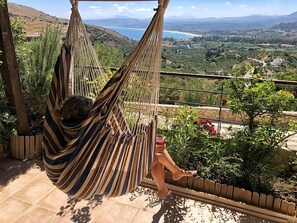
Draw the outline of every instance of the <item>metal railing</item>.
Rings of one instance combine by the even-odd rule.
[[[225,106],[222,104],[222,100],[227,92],[224,92],[224,85],[223,80],[233,79],[237,78],[238,79],[249,79],[244,77],[238,77],[217,75],[197,74],[192,73],[170,72],[161,71],[160,74],[161,78],[160,85],[160,104],[166,104],[185,105],[201,107],[213,107],[219,109],[219,113],[218,118],[212,118],[212,120],[218,123],[218,132],[220,132],[222,121],[222,110]],[[172,77],[184,79],[192,78],[193,79],[202,79],[214,81],[220,81],[217,84],[217,90],[191,89],[183,87],[179,87],[165,86],[164,85],[162,77]],[[183,100],[176,100],[168,98],[162,98],[162,90],[174,91],[177,92],[189,92],[201,94],[209,95],[213,98],[213,95],[217,95],[217,102],[219,103],[213,104],[205,103],[197,101],[191,101],[191,102]],[[272,80],[276,86],[292,86],[297,88],[297,81],[280,80],[274,79]],[[297,99],[293,101],[297,110]],[[118,69],[109,67],[107,68],[114,71]],[[231,122],[229,119],[228,123],[240,124],[237,122]],[[264,81],[268,79],[261,79],[258,81]],[[211,100],[214,101],[216,100]]]
[[[205,107],[205,106],[210,107],[219,108],[219,113],[217,118],[213,117],[212,120],[218,123],[218,127],[217,131],[220,132],[221,128],[222,121],[222,109],[225,107],[222,101],[225,96],[226,92],[224,92],[225,86],[223,80],[234,79],[234,78],[241,79],[247,79],[247,78],[227,76],[214,75],[196,74],[189,73],[167,72],[161,72],[160,95],[160,104],[188,105],[190,106]],[[211,81],[217,81],[216,86],[216,90],[208,89],[191,89],[183,87],[173,87],[167,84],[164,84],[163,81],[164,81],[162,77],[170,77],[179,78],[185,80],[184,82],[191,81],[190,79],[197,79]],[[182,98],[176,98],[175,100],[171,98],[163,98],[162,91],[170,91],[174,93],[179,92],[187,92],[194,93],[198,94],[209,95],[209,97],[216,97],[217,100],[212,100],[212,102],[218,102],[210,104],[200,100],[196,101],[195,100],[187,101]],[[287,87],[292,86],[297,89],[297,81],[277,80],[272,80],[276,86],[280,86],[284,89]],[[294,102],[297,106],[297,101],[295,98]],[[238,122],[234,122],[234,124],[239,124]],[[263,78],[262,81],[266,81]],[[172,80],[172,85],[174,82]]]

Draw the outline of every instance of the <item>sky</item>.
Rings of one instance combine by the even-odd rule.
[[[204,18],[215,17],[219,18],[224,17],[235,17],[253,15],[287,15],[297,11],[297,0],[171,0],[165,14],[165,18],[175,16],[186,18]],[[140,19],[151,18],[154,13],[153,8],[157,7],[158,3],[157,1],[130,2],[120,1],[103,2],[97,1],[89,1],[87,2],[79,2],[79,9],[83,19],[92,19],[109,18],[117,16],[126,16]],[[62,18],[69,18],[71,9],[71,6],[69,0],[7,0],[10,2],[31,7],[32,7],[48,14]]]

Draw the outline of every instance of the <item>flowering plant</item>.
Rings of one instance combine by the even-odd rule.
[[[217,135],[217,131],[216,131],[212,122],[212,120],[208,119],[206,119],[200,118],[198,123],[202,129],[206,130],[208,133],[208,135],[213,135],[213,136]]]
[[[224,107],[227,103],[229,101],[225,98],[223,98],[221,102]]]

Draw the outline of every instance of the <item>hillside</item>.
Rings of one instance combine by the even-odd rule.
[[[25,24],[25,28],[27,35],[32,36],[39,35],[43,28],[46,24],[51,24],[61,26],[66,32],[68,25],[68,20],[66,19],[58,18],[29,7],[16,4],[12,3],[8,3],[8,8],[10,17],[12,18],[16,18],[24,22]]]
[[[38,36],[42,30],[45,25],[49,24],[62,27],[62,28],[66,34],[68,26],[69,20],[52,16],[43,12],[37,10],[33,8],[12,3],[8,3],[9,14],[11,18],[16,18],[24,22],[26,34],[29,36]],[[128,48],[133,44],[125,37],[111,30],[104,28],[96,26],[86,26],[89,32],[92,40],[99,42],[105,43],[112,46],[118,46]]]

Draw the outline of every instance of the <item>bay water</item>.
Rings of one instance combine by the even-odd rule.
[[[145,31],[145,29],[139,28],[134,28],[116,27],[112,27],[106,26],[104,27],[119,33],[124,36],[128,37],[130,39],[136,40],[136,41],[140,40],[143,35]],[[163,38],[173,38],[179,40],[192,38],[195,36],[199,36],[194,34],[182,32],[175,31],[165,30],[163,32]]]

